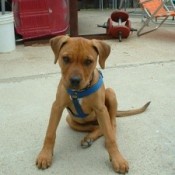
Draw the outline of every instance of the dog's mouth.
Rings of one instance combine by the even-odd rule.
[[[74,76],[69,79],[69,88],[73,90],[80,91],[84,90],[85,89],[89,89],[87,88],[91,87],[91,85],[93,80],[94,74],[92,74],[91,79],[86,82],[81,79],[82,78],[78,76]]]
[[[81,89],[81,86],[76,86],[70,85],[69,88],[70,89],[74,91],[81,91],[82,87]]]
[[[82,85],[84,84],[80,85],[82,84],[75,85],[77,84],[71,84],[69,85],[69,89],[77,91],[81,91],[88,88],[89,86],[90,88],[90,84],[89,83],[87,84]]]

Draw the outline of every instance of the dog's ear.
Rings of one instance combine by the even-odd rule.
[[[111,48],[110,47],[109,45],[102,41],[93,39],[92,42],[93,42],[93,46],[97,52],[99,56],[99,63],[102,69],[106,68],[105,67],[105,62],[110,53]]]
[[[59,53],[64,44],[65,44],[70,37],[68,35],[64,35],[62,36],[58,36],[51,39],[50,42],[51,47],[55,55],[55,59],[54,62],[56,65],[59,55]]]

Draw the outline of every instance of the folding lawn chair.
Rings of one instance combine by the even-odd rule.
[[[153,31],[157,29],[166,21],[168,17],[174,17],[175,15],[175,11],[173,10],[169,10],[165,4],[163,0],[139,0],[139,2],[141,6],[142,9],[146,12],[147,16],[145,21],[143,21],[143,23],[142,27],[138,30],[137,35],[140,36]],[[157,26],[144,32],[141,31],[144,29],[147,25],[148,27],[149,22],[153,20],[154,19],[161,18],[162,20],[162,21],[156,25]]]

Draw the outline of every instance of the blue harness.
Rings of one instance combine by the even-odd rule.
[[[73,90],[71,89],[67,89],[67,92],[70,96],[74,105],[76,112],[76,114],[72,112],[72,110],[71,109],[67,107],[67,108],[72,115],[79,118],[84,118],[88,116],[89,114],[84,113],[79,102],[79,99],[90,95],[95,92],[102,86],[103,82],[103,77],[101,72],[99,70],[99,81],[98,79],[97,83],[90,87],[82,90],[80,91]]]

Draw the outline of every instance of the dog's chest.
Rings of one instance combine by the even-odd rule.
[[[73,114],[77,114],[77,111],[81,110],[78,108],[82,108],[80,109],[84,112],[82,113],[89,114],[91,111],[89,105],[88,107],[88,102],[83,98],[76,99],[78,100],[76,102],[72,100],[70,96],[70,103],[68,107],[71,111]],[[76,103],[80,104],[77,106]]]
[[[68,111],[70,116],[77,121],[81,123],[84,122],[90,121],[94,121],[96,119],[95,114],[95,113],[92,109],[88,104],[89,104],[89,101],[83,98],[79,99],[78,100],[79,104],[81,105],[81,109],[83,113],[84,116],[80,116],[81,114],[81,112],[78,112],[73,102],[72,103],[72,99],[68,107],[67,108]]]

